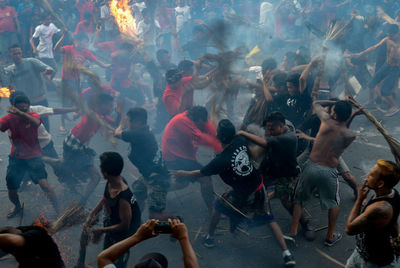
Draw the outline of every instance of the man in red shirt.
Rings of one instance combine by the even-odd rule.
[[[25,95],[21,96],[16,96],[13,101],[13,106],[10,107],[8,114],[0,119],[0,131],[4,132],[10,130],[11,135],[10,138],[12,144],[7,171],[6,179],[9,199],[15,206],[7,215],[8,219],[14,217],[20,214],[22,210],[18,194],[19,187],[26,171],[30,172],[30,177],[33,182],[39,185],[55,208],[57,215],[59,211],[55,194],[53,190],[49,185],[47,181],[47,173],[41,157],[42,156],[41,149],[38,138],[38,128],[41,124],[41,120],[38,114],[29,111],[30,105],[30,101]]]
[[[86,34],[91,40],[92,38],[94,33],[93,22],[93,18],[91,13],[87,12],[85,12],[84,15],[84,19],[79,22],[78,23],[75,29],[75,35],[82,33]]]
[[[114,105],[114,98],[107,94],[100,94],[96,96],[96,102],[93,110],[93,114],[89,115],[87,114],[83,115],[80,122],[74,127],[66,137],[63,144],[64,172],[62,180],[74,191],[78,179],[86,180],[88,178],[90,180],[80,201],[81,203],[85,203],[97,185],[100,179],[100,175],[95,167],[93,162],[96,152],[92,149],[88,147],[88,142],[101,128],[100,120],[103,120],[108,123],[119,124],[121,116],[120,111],[117,111],[119,117],[115,121],[107,116],[112,113]],[[114,131],[110,126],[110,132]],[[72,166],[74,170],[70,170]]]
[[[63,85],[64,88],[68,87],[76,92],[80,92],[80,73],[78,70],[71,68],[71,63],[79,65],[83,65],[86,61],[90,61],[95,63],[101,67],[106,68],[110,66],[109,64],[106,64],[96,58],[91,51],[87,49],[89,43],[89,39],[86,34],[81,33],[74,36],[73,45],[69,45],[61,47],[63,41],[65,36],[64,34],[55,46],[55,50],[59,50],[60,52],[64,53],[64,62],[61,76]],[[66,116],[62,116],[61,119],[60,131],[63,133],[66,133],[64,121]],[[68,103],[64,102],[64,106],[68,106]]]
[[[7,2],[4,0],[0,0],[0,51],[3,55],[7,55],[8,48],[12,45],[18,42],[18,38],[17,34],[21,31],[17,13],[12,6],[7,6]]]
[[[184,170],[188,171],[201,169],[202,165],[197,162],[196,154],[197,150],[200,145],[206,146],[211,148],[218,152],[222,151],[221,145],[216,136],[216,131],[215,127],[208,119],[208,114],[206,108],[199,106],[194,106],[189,110],[175,116],[167,125],[162,140],[162,155],[165,161],[167,168],[171,170]],[[191,182],[197,181],[200,183],[202,196],[210,213],[212,209],[213,197],[213,187],[211,177],[203,177],[197,179],[193,178],[187,179],[180,179],[176,186],[180,188],[186,187]]]
[[[178,69],[171,69],[166,72],[166,78],[167,84],[162,99],[167,111],[170,115],[172,117],[184,111],[193,106],[193,89],[201,89],[206,87],[212,82],[211,76],[213,71],[203,76],[199,76],[199,70],[202,59],[199,59],[199,62],[196,63],[196,70],[193,76],[182,77],[182,72]]]

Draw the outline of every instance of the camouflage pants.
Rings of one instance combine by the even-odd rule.
[[[168,175],[164,175],[152,173],[149,177],[144,177],[142,176],[137,180],[132,183],[132,192],[136,197],[141,208],[141,209],[147,199],[149,211],[150,212],[160,213],[165,210],[166,206],[166,201],[167,193],[169,185],[169,179]]]

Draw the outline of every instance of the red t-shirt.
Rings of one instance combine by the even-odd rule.
[[[85,24],[85,21],[80,21],[77,25],[75,31],[75,35],[81,32],[82,32],[89,36],[93,34],[94,33],[93,26],[93,22],[89,22],[91,23],[88,25]]]
[[[10,137],[12,145],[11,148],[10,156],[21,159],[29,159],[39,157],[41,156],[41,149],[38,138],[38,126],[35,126],[27,120],[13,114],[8,114],[1,118],[0,117],[0,122],[1,126],[0,131],[4,132],[10,129],[11,135]],[[40,119],[40,117],[37,113],[29,112],[30,115],[35,118]]]
[[[76,6],[79,12],[80,16],[80,20],[83,20],[84,18],[84,13],[87,12],[91,13],[93,15],[95,7],[92,1],[91,0],[85,1],[80,0],[76,0]]]
[[[216,139],[216,127],[208,120],[204,126],[204,129],[200,130],[193,121],[189,119],[186,112],[184,112],[175,116],[168,124],[165,129],[162,139],[162,152],[163,158],[167,161],[173,161],[178,158],[182,158],[196,161],[196,153],[199,146],[202,145],[213,148],[218,153],[222,151],[221,143]]]
[[[91,53],[90,50],[86,49],[82,49],[81,51],[76,50],[74,46],[72,45],[68,45],[63,47],[64,53],[64,63],[61,77],[66,80],[75,81],[79,80],[80,75],[79,71],[70,70],[66,68],[65,64],[68,60],[68,58],[72,58],[72,60],[76,63],[80,65],[82,65],[86,60],[93,61],[97,59],[96,56]]]
[[[86,144],[96,133],[99,130],[100,126],[97,122],[86,114],[82,116],[81,120],[71,131],[71,132],[82,144]],[[98,116],[101,118],[111,123],[114,120],[107,116]]]
[[[18,16],[16,12],[13,7],[7,6],[3,9],[0,9],[0,33],[7,32],[16,32],[16,30],[14,20]]]
[[[193,105],[193,90],[188,90],[190,91],[185,92],[185,94],[182,98],[182,103],[181,108],[182,109],[178,110],[179,103],[182,95],[185,90],[185,86],[193,80],[192,76],[188,76],[190,77],[183,77],[181,86],[178,89],[174,90],[170,88],[168,84],[166,86],[166,90],[165,90],[163,95],[163,99],[162,99],[167,111],[170,115],[170,116],[174,116],[185,111],[188,107],[192,107]]]

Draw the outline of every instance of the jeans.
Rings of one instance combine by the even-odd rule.
[[[346,264],[345,268],[395,268],[395,262],[394,260],[391,264],[384,266],[380,266],[370,262],[365,261],[358,252],[357,249],[355,249],[352,254],[347,261]]]

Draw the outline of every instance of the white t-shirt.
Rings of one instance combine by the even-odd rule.
[[[252,73],[255,73],[256,74],[256,78],[261,80],[263,79],[262,68],[261,66],[251,66],[248,71]]]
[[[54,34],[60,32],[60,28],[59,30],[52,22],[47,26],[42,24],[36,27],[35,31],[33,35],[33,38],[39,38],[39,45],[37,46],[38,54],[39,58],[54,58],[53,51],[53,43],[52,38]]]
[[[43,148],[49,144],[51,142],[52,138],[51,134],[46,130],[43,124],[41,124],[38,129],[38,136],[40,147]],[[54,109],[52,108],[47,107],[39,105],[33,105],[35,106],[30,106],[30,112],[32,112],[36,113],[40,116],[44,116],[53,115],[54,113]]]
[[[190,12],[190,8],[189,6],[179,7],[179,6],[175,8],[176,24],[176,32],[180,32],[184,27],[185,23],[187,23],[191,18]]]
[[[100,18],[104,20],[104,30],[107,31],[112,31],[113,29],[113,21],[114,21],[112,16],[111,15],[109,6],[107,4],[102,6],[101,5],[100,12]]]
[[[117,267],[113,264],[109,264],[103,267],[104,268],[115,268]]]

